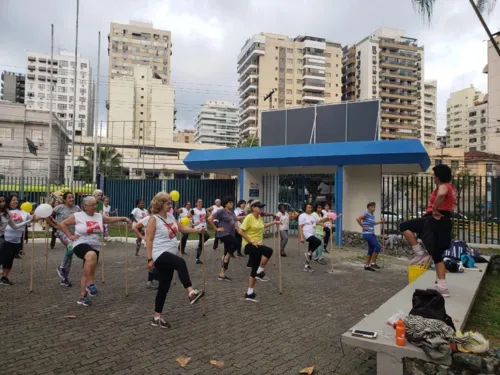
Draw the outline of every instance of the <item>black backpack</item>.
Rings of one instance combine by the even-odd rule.
[[[455,328],[452,319],[447,314],[445,308],[445,301],[442,295],[437,290],[431,289],[424,290],[416,289],[413,295],[412,302],[412,309],[409,314],[423,317],[423,318],[439,320],[444,322],[455,330]]]

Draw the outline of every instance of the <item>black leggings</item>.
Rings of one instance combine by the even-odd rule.
[[[56,235],[57,229],[56,228],[52,228],[52,232],[51,236],[50,247],[53,248],[55,247],[56,241],[57,237],[56,239]]]
[[[308,251],[310,252],[314,252],[320,245],[321,247],[321,240],[314,235],[312,235],[306,240],[308,243]]]
[[[241,235],[237,232],[235,232],[235,237],[237,240],[239,242],[237,247],[236,248],[236,252],[241,255],[242,254],[241,249],[242,243],[242,239]]]
[[[200,232],[199,237],[199,241],[197,251],[196,259],[200,259],[201,254],[202,250],[202,235]],[[206,231],[204,234],[204,242],[208,242],[207,241],[210,237],[208,233]]]
[[[185,253],[185,250],[189,236],[189,234],[187,233],[183,233],[181,239],[181,253]]]
[[[165,251],[157,258],[154,264],[156,271],[156,275],[159,281],[159,285],[156,296],[155,303],[155,313],[162,313],[166,297],[173,277],[174,271],[177,271],[181,282],[186,289],[192,286],[192,285],[187,268],[186,263],[183,258],[171,253]]]
[[[331,233],[331,228],[329,227],[325,227],[324,230],[325,234],[324,239],[324,248],[326,249],[328,246],[329,241]]]
[[[12,269],[14,258],[17,253],[18,255],[22,245],[20,242],[19,244],[10,242],[3,242],[3,243],[0,250],[0,264],[2,264],[2,267],[6,269]]]
[[[245,253],[249,255],[249,263],[251,266],[251,272],[250,276],[254,278],[256,277],[258,268],[259,268],[261,262],[261,258],[264,257],[270,259],[273,253],[273,249],[270,248],[264,245],[255,246],[251,244],[247,244],[245,247]]]

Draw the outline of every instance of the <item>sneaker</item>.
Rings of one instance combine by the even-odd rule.
[[[304,272],[313,272],[313,269],[309,266],[311,265],[305,265],[304,270]]]
[[[317,258],[319,259],[314,259],[312,260],[322,265],[326,265],[327,263],[322,259],[324,258]]]
[[[308,264],[310,264],[310,262],[312,259],[312,254],[306,253],[305,252],[305,257],[307,265]]]
[[[151,324],[153,326],[163,328],[171,328],[171,326],[167,321],[162,318],[153,317]]]
[[[181,252],[181,255],[186,255],[188,254],[184,251],[185,252]]]
[[[429,254],[425,251],[423,250],[419,252],[416,252],[414,258],[410,261],[410,265],[418,265],[424,262],[429,256]]]
[[[87,291],[89,296],[94,297],[96,297],[98,295],[98,291],[96,285],[94,284],[90,284],[86,286],[86,291]]]
[[[325,246],[323,251],[328,254],[329,254],[329,249],[328,251],[327,246],[326,248]]]
[[[244,257],[244,256],[241,252],[237,252],[236,255],[238,257]]]
[[[91,299],[87,296],[83,297],[81,297],[77,302],[78,305],[89,306],[92,304]]]
[[[248,268],[252,268],[252,265],[249,263],[247,263],[246,267]]]
[[[155,283],[151,281],[147,281],[146,286],[147,289],[158,289],[158,287],[159,286],[155,285]]]
[[[63,279],[62,281],[61,279],[60,286],[68,287],[71,287],[72,286],[71,282],[67,279]]]
[[[61,279],[62,280],[66,279],[66,273],[64,269],[65,268],[59,267],[56,270],[58,275]]]
[[[194,304],[205,295],[205,292],[202,290],[193,289],[193,291],[188,297],[189,301],[190,299],[190,304]]]
[[[0,280],[0,285],[11,286],[13,285],[13,283],[9,281],[10,280],[6,277],[2,277]]]
[[[266,276],[264,272],[262,272],[256,275],[256,279],[260,281],[265,282],[269,281],[269,277]]]
[[[286,253],[283,252],[279,255],[282,257],[287,257]]]
[[[199,264],[203,264],[203,263],[200,259],[196,259],[196,262],[194,263]]]
[[[364,265],[364,270],[369,271],[375,271],[375,269],[373,267]]]
[[[218,276],[218,280],[221,281],[231,281],[231,278],[230,278],[226,276]]]
[[[256,299],[256,294],[254,291],[253,293],[249,295],[247,292],[245,295],[245,300],[254,302],[258,302],[260,301]]]
[[[376,269],[380,269],[382,268],[375,263],[372,263],[371,266],[371,268]]]
[[[444,297],[450,297],[450,293],[448,288],[442,288],[438,286],[440,285],[436,285],[436,288],[439,293]]]

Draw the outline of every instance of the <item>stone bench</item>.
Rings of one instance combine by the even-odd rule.
[[[427,361],[447,365],[451,365],[451,358],[440,361],[435,361],[428,357],[421,348],[408,343],[403,347],[397,346],[394,338],[395,330],[386,323],[387,319],[399,310],[408,313],[412,307],[412,297],[415,289],[424,289],[433,288],[435,284],[435,271],[430,269],[416,280],[392,297],[385,303],[342,335],[342,342],[347,345],[377,352],[377,375],[396,375],[403,374],[403,358],[417,358]],[[474,271],[465,271],[465,273],[446,273],[451,296],[445,299],[445,306],[447,313],[453,320],[457,330],[463,330],[468,316],[487,268],[488,263],[481,263],[476,266],[484,272]],[[351,331],[354,329],[377,332],[377,339],[369,339],[352,336]],[[488,262],[490,257],[484,257]]]

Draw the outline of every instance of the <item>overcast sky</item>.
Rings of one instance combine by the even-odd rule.
[[[152,21],[155,28],[171,30],[173,44],[172,67],[172,82],[176,89],[177,125],[181,128],[192,128],[194,118],[201,104],[210,99],[237,101],[236,57],[247,38],[259,32],[279,33],[292,37],[305,34],[325,38],[346,45],[361,39],[382,26],[404,29],[408,37],[418,38],[419,44],[425,46],[425,79],[438,79],[438,125],[444,130],[446,115],[446,100],[450,92],[473,85],[483,91],[487,91],[486,76],[482,72],[487,60],[486,49],[486,35],[467,0],[438,0],[431,25],[413,10],[411,0],[161,0],[81,0],[80,8],[79,52],[92,60],[93,75],[96,75],[97,59],[97,32],[102,32],[100,103],[100,119],[106,119],[104,103],[107,97],[107,36],[111,22],[127,23],[132,18]],[[25,51],[50,52],[50,23],[55,25],[55,50],[62,49],[74,51],[75,35],[76,0],[0,0],[0,70],[26,72]],[[493,32],[500,31],[500,5],[486,20]]]

